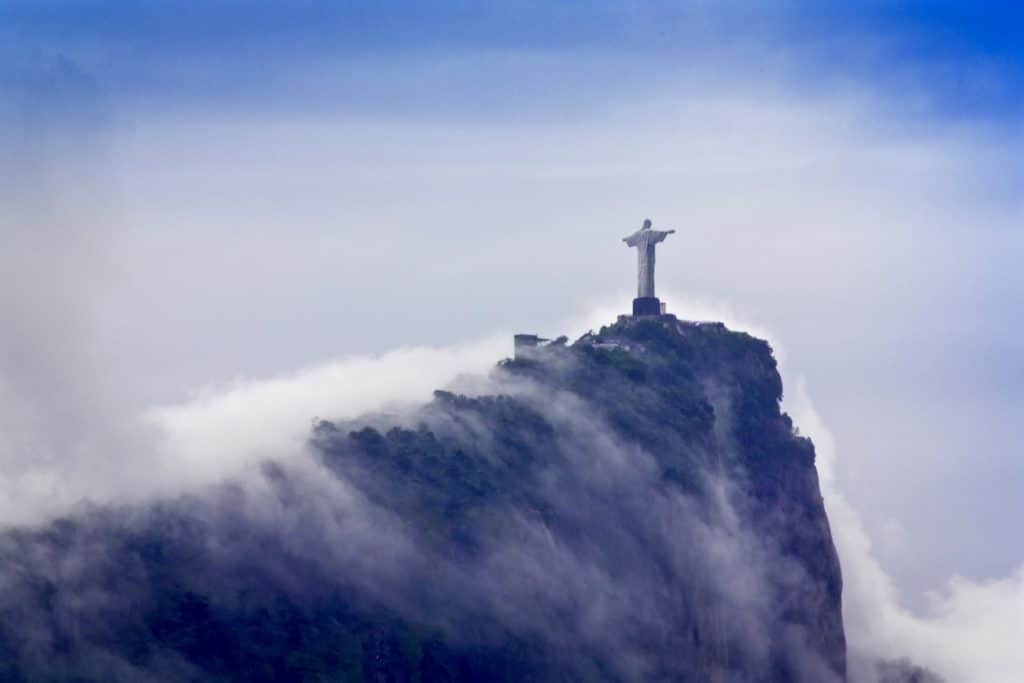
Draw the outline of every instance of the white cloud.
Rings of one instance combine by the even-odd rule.
[[[312,417],[351,417],[399,403],[427,401],[433,389],[447,384],[462,373],[483,372],[508,351],[508,338],[497,338],[446,349],[404,349],[372,357],[359,357],[260,381],[252,380],[210,390],[185,403],[149,410],[148,417],[165,436],[160,465],[178,482],[213,482],[261,459],[300,452]],[[844,496],[835,477],[839,449],[809,397],[805,381],[781,361],[787,392],[785,406],[802,432],[815,441],[821,485],[844,573],[844,615],[856,682],[873,683],[870,672],[856,669],[860,657],[894,659],[906,657],[947,677],[951,683],[1009,683],[1024,666],[1024,652],[1017,643],[1024,630],[1024,568],[1003,580],[976,582],[954,577],[943,591],[931,595],[929,612],[917,615],[901,605],[897,589],[875,555],[873,545],[857,511]],[[772,340],[773,335],[762,327],[748,324],[726,306],[690,300],[670,291],[664,293],[682,319],[726,322],[729,327]],[[607,302],[598,304],[556,329],[577,335],[612,321],[622,306]]]
[[[943,589],[929,595],[929,610],[922,614],[913,613],[901,605],[895,585],[874,554],[872,540],[867,534],[858,511],[853,508],[839,489],[834,475],[838,452],[834,438],[814,408],[804,381],[799,378],[785,405],[803,433],[811,437],[815,444],[821,485],[844,576],[844,617],[850,654],[890,659],[907,658],[946,677],[950,683],[1010,683],[1018,679],[1024,670],[1024,650],[1021,646],[1021,636],[1024,632],[1024,564],[1007,578],[978,582],[954,576]],[[870,672],[861,670],[854,682],[871,682]],[[914,491],[907,491],[908,499],[912,504]]]
[[[149,408],[140,416],[126,416],[125,423],[77,445],[74,452],[53,453],[50,457],[8,461],[0,479],[0,521],[7,524],[31,522],[64,513],[79,502],[114,503],[144,500],[159,495],[170,495],[221,481],[265,459],[284,459],[302,453],[314,418],[340,419],[428,400],[435,389],[444,386],[463,373],[481,373],[511,352],[511,337],[503,336],[446,348],[403,348],[373,356],[356,356],[269,378],[240,380],[225,386],[206,388],[189,401]],[[59,424],[45,423],[24,432],[46,434],[48,429],[59,429]]]
[[[837,89],[820,97],[794,96],[785,84],[752,84],[741,68],[711,62],[685,77],[671,71],[645,83],[656,98],[608,92],[599,114],[582,121],[450,125],[417,121],[327,121],[140,119],[128,130],[109,130],[125,229],[110,236],[106,212],[80,230],[82,201],[68,201],[66,189],[84,186],[91,201],[110,169],[44,138],[22,143],[49,153],[2,169],[11,180],[39,171],[40,186],[11,185],[2,196],[38,201],[38,215],[5,210],[0,275],[7,295],[0,306],[10,324],[0,347],[0,521],[22,521],[69,506],[84,496],[108,501],[201,483],[301,443],[310,418],[370,409],[382,402],[420,398],[454,372],[494,361],[487,343],[468,353],[468,366],[444,350],[400,352],[276,375],[309,359],[404,343],[445,343],[516,321],[536,321],[552,334],[602,325],[627,308],[631,292],[567,327],[556,323],[573,305],[631,276],[632,259],[617,241],[647,213],[681,231],[658,264],[670,309],[688,319],[723,318],[700,298],[735,301],[740,317],[757,316],[794,346],[786,350],[809,376],[846,456],[838,461],[828,432],[787,380],[787,404],[818,446],[826,497],[846,571],[851,643],[874,652],[911,655],[963,681],[1005,681],[1020,667],[1008,638],[1021,632],[1020,573],[995,581],[956,580],[933,596],[926,614],[901,609],[900,596],[919,587],[894,581],[876,558],[887,554],[869,538],[871,505],[888,521],[911,510],[941,521],[953,494],[965,496],[964,528],[947,532],[897,517],[909,543],[903,556],[927,563],[932,546],[954,557],[934,570],[948,577],[973,559],[955,552],[976,538],[1003,562],[1019,559],[1019,497],[986,507],[980,499],[1016,471],[1016,433],[1000,439],[991,423],[1019,423],[1019,409],[1005,409],[1005,380],[989,374],[1015,376],[1020,334],[1007,312],[1019,298],[1020,203],[1005,179],[1019,177],[1020,140],[996,128],[922,120],[906,111],[907,94]],[[239,382],[147,413],[147,424],[170,439],[158,450],[133,421],[141,406],[231,374],[272,379]],[[921,485],[935,461],[952,474]],[[363,394],[375,371],[384,379],[376,393]],[[850,462],[860,471],[860,491],[851,487]],[[892,419],[909,437],[894,445]],[[471,56],[458,68],[476,73],[480,66]],[[949,394],[974,408],[942,404]],[[372,296],[355,295],[371,280]]]
[[[511,351],[510,337],[488,339],[449,348],[411,348],[395,350],[375,356],[354,357],[271,378],[236,382],[227,387],[209,389],[185,403],[148,409],[144,418],[162,433],[161,459],[164,467],[180,481],[205,482],[217,480],[261,459],[278,458],[301,452],[314,418],[331,419],[354,418],[365,413],[392,408],[397,409],[429,400],[433,391],[446,385],[463,373],[482,373]]]

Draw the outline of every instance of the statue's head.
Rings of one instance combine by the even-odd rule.
[[[645,219],[643,223],[642,229],[645,230],[651,229],[652,225],[652,223],[650,219]]]

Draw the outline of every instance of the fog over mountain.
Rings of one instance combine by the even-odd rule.
[[[649,216],[679,240],[659,254],[659,290],[681,319],[724,322],[772,343],[785,383],[783,408],[814,443],[822,494],[842,566],[850,677],[911,676],[922,665],[953,681],[1005,683],[1023,671],[1024,591],[1020,449],[1022,341],[1015,309],[1024,295],[1021,108],[1024,65],[1019,9],[990,3],[862,6],[800,1],[752,9],[747,2],[435,3],[431,10],[400,0],[357,11],[347,3],[110,4],[12,0],[0,7],[0,482],[0,523],[34,539],[58,516],[84,528],[138,532],[183,494],[205,516],[227,486],[273,501],[259,464],[269,460],[335,491],[306,444],[314,417],[341,423],[374,413],[408,414],[461,373],[483,375],[504,355],[515,330],[578,336],[628,310],[633,257],[618,240]]]
[[[426,406],[313,426],[309,453],[263,464],[260,472],[199,492],[153,504],[85,509],[41,529],[8,532],[1,540],[6,559],[0,629],[5,678],[17,680],[313,680],[323,677],[399,680],[644,680],[845,681],[846,653],[840,602],[842,579],[815,475],[813,447],[778,410],[782,386],[767,344],[724,327],[653,319],[622,322],[568,346],[559,343],[505,362],[487,376],[465,376],[453,386],[470,394],[441,391]]]

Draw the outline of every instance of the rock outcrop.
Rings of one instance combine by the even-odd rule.
[[[0,676],[3,680],[190,681],[372,680],[376,681],[655,680],[825,683],[846,680],[840,570],[818,486],[813,446],[780,410],[781,381],[768,343],[717,324],[691,324],[664,317],[622,320],[571,344],[558,341],[524,358],[502,361],[487,378],[463,378],[424,407],[345,422],[318,422],[311,437],[312,457],[267,464],[258,483],[236,483],[190,498],[125,509],[97,509],[39,530],[8,532],[0,541]]]

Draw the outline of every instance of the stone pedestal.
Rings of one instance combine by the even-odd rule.
[[[638,297],[633,300],[633,316],[658,316],[662,314],[662,309],[660,300],[656,297]]]

